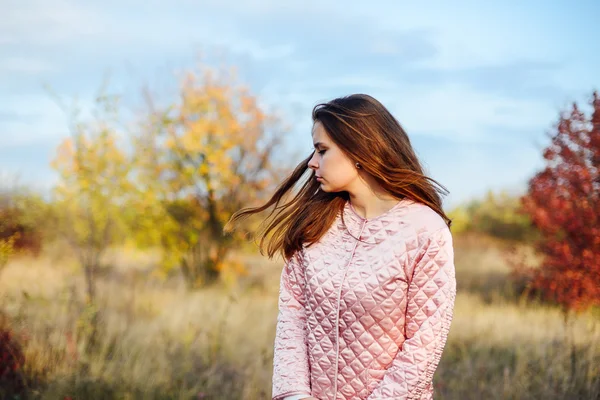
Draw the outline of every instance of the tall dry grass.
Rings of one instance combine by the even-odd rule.
[[[276,320],[280,261],[270,261],[255,255],[245,255],[251,273],[234,285],[225,285],[192,293],[186,292],[184,282],[174,276],[163,282],[152,274],[158,255],[121,249],[108,254],[99,284],[97,309],[85,305],[83,279],[72,257],[45,256],[37,259],[21,258],[10,263],[0,275],[0,305],[23,345],[27,360],[24,369],[30,399],[269,399],[271,388],[272,349]],[[566,328],[561,313],[553,307],[519,301],[515,289],[506,278],[509,269],[503,259],[503,248],[494,242],[480,238],[456,238],[458,292],[454,320],[446,348],[434,380],[437,399],[600,399],[600,325],[596,316],[589,313],[573,318]],[[90,352],[85,351],[91,316],[99,312],[98,345]]]

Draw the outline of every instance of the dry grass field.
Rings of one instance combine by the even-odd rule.
[[[97,311],[85,306],[83,279],[76,262],[65,250],[53,250],[38,258],[19,258],[10,262],[0,275],[0,307],[3,323],[11,325],[22,345],[27,360],[24,367],[28,399],[270,399],[272,348],[275,330],[280,263],[255,255],[243,255],[251,273],[237,282],[189,293],[177,275],[162,281],[152,273],[158,255],[126,249],[113,250],[106,258],[107,267],[98,281],[99,331],[95,350],[87,354],[85,350],[91,316]],[[447,345],[435,377],[436,399],[600,399],[600,317],[590,312],[573,318],[567,327],[559,310],[549,306],[520,300],[507,276],[508,270],[502,246],[489,239],[457,237],[455,241],[458,288],[454,319]]]

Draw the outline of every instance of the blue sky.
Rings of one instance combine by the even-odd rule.
[[[18,174],[20,182],[47,190],[57,179],[48,164],[59,141],[68,135],[66,117],[43,86],[50,85],[57,94],[67,100],[77,97],[85,109],[108,70],[112,89],[123,94],[133,110],[142,85],[147,83],[160,92],[176,85],[174,71],[193,67],[199,53],[213,55],[238,68],[240,80],[247,82],[266,106],[280,109],[293,127],[287,140],[290,150],[304,149],[307,156],[312,145],[310,111],[317,102],[357,92],[369,93],[384,103],[404,126],[429,174],[451,190],[445,205],[451,206],[494,189],[522,190],[528,178],[544,165],[540,154],[559,112],[573,102],[586,103],[593,89],[600,89],[599,1],[505,1],[501,2],[453,1],[408,2],[404,1],[249,1],[219,0],[211,1],[64,0],[10,0],[2,5],[3,15],[0,25],[0,174],[7,178]]]

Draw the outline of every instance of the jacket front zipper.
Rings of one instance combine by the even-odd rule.
[[[365,220],[362,225],[358,238],[359,240],[355,241],[351,254],[350,258],[343,272],[337,296],[337,307],[335,327],[336,339],[336,350],[335,365],[334,388],[334,396],[333,400],[337,400],[337,383],[339,360],[339,320],[340,310],[341,294],[343,285],[347,272],[352,260],[357,246],[367,221]]]

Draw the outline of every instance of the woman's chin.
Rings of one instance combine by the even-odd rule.
[[[321,182],[320,186],[320,190],[321,190],[325,192],[336,192],[338,191],[333,188],[332,188],[326,183]]]

